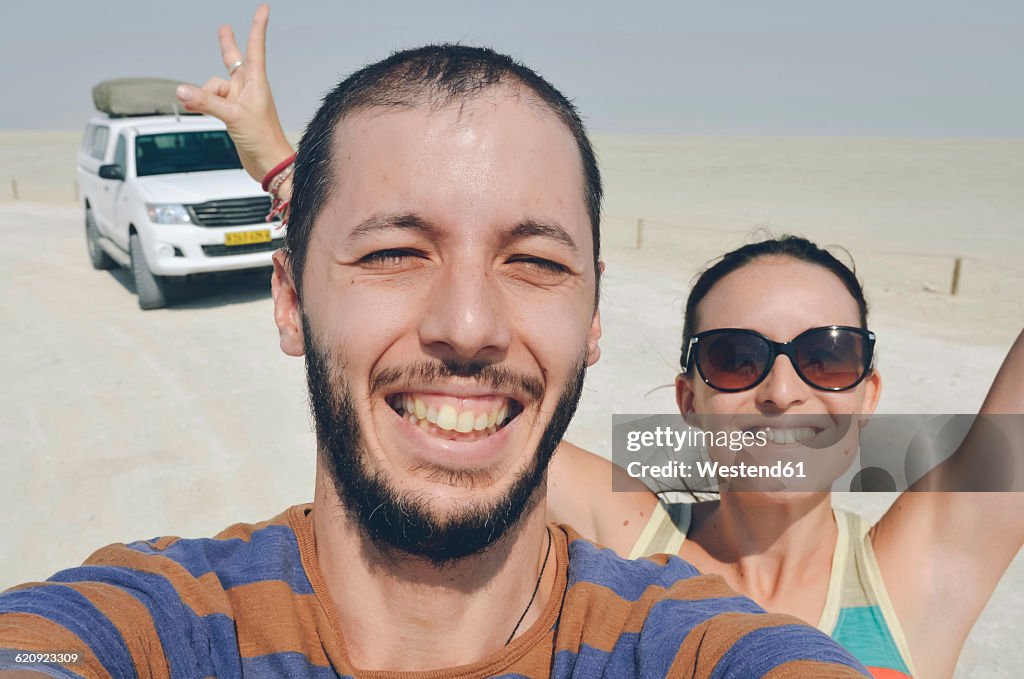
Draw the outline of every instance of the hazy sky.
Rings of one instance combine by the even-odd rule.
[[[324,91],[353,69],[403,47],[444,40],[487,45],[516,56],[551,80],[578,104],[593,132],[618,133],[1024,137],[1024,3],[1014,0],[969,3],[928,0],[845,2],[802,0],[710,2],[464,2],[448,0],[364,4],[323,1],[272,4],[268,58],[271,81],[286,129],[302,129]],[[215,27],[230,22],[243,42],[256,3],[180,0],[171,3],[49,2],[6,2],[0,27],[0,53],[4,90],[0,128],[79,129],[92,110],[90,88],[100,79],[129,76],[158,76],[200,83],[222,73]]]

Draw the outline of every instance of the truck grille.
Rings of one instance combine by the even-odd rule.
[[[247,254],[278,250],[284,243],[284,238],[276,238],[269,242],[230,246],[221,244],[207,245],[203,245],[202,249],[205,255],[210,257],[214,257]]]
[[[198,226],[209,227],[224,227],[263,223],[271,208],[271,200],[269,196],[209,201],[204,203],[186,206],[193,223]]]

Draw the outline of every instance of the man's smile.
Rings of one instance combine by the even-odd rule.
[[[471,442],[485,438],[496,433],[522,412],[523,407],[517,399],[500,395],[486,395],[466,396],[427,391],[406,391],[389,394],[385,400],[395,412],[431,436],[454,441]]]

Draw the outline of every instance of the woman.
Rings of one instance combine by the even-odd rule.
[[[771,610],[793,614],[832,633],[880,677],[951,675],[964,639],[1024,538],[1022,493],[904,493],[877,524],[870,528],[858,517],[832,511],[829,492],[722,492],[718,501],[667,508],[634,480],[632,493],[611,492],[608,476],[625,474],[603,459],[564,442],[549,472],[548,515],[627,556],[638,556],[657,551],[674,551],[702,570],[720,574],[734,588]],[[873,412],[881,391],[881,377],[871,366],[866,303],[855,275],[831,255],[803,239],[770,240],[729,253],[699,278],[687,303],[682,369],[676,383],[677,404],[684,417],[730,417],[737,414],[834,416]],[[249,173],[269,186],[279,206],[286,206],[291,190],[286,160],[292,151],[280,127],[264,69],[264,45],[268,11],[264,5],[256,13],[244,61],[227,26],[220,29],[221,49],[231,79],[212,78],[200,91],[184,86],[178,92],[186,109],[212,114],[225,121]],[[764,359],[819,338],[831,326],[842,326],[844,342],[859,348],[856,374],[848,379],[819,372],[786,356]],[[993,386],[982,412],[1024,412],[1024,340],[1021,336]],[[933,488],[956,489],[957,467],[968,464],[967,447],[925,480]],[[716,363],[707,346],[731,347],[761,350],[761,362]]]
[[[633,558],[662,551],[677,553],[701,570],[722,575],[731,586],[772,611],[790,613],[831,633],[878,676],[951,676],[964,641],[999,580],[1024,541],[1024,493],[904,492],[874,527],[855,515],[832,510],[829,492],[722,492],[718,501],[665,508],[649,499],[610,492],[595,498],[591,490],[607,488],[608,463],[578,449],[567,449],[554,460],[548,512]],[[859,282],[850,270],[830,254],[804,239],[789,237],[752,244],[729,253],[702,274],[691,291],[686,308],[681,372],[676,383],[677,404],[683,416],[835,416],[872,413],[881,392],[881,376],[872,367],[867,325],[867,308]],[[771,363],[770,342],[792,342],[797,353],[828,333],[830,325],[850,328],[843,340],[854,349],[848,360],[859,368],[828,373],[777,354]],[[1020,335],[983,404],[983,414],[1024,413],[1024,334]],[[919,482],[933,489],[956,490],[969,476],[971,441],[970,437],[958,452]],[[646,525],[630,532],[604,533],[613,516],[645,509],[653,513]],[[726,341],[736,353],[762,358],[744,362],[716,361],[711,351],[690,348]],[[580,502],[583,488],[591,489],[589,505]],[[583,468],[593,483],[578,484]]]

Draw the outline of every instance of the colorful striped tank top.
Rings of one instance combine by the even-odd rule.
[[[870,670],[876,679],[898,679],[914,676],[914,670],[906,640],[885,588],[868,534],[871,526],[864,518],[856,514],[834,509],[838,532],[825,606],[817,627],[837,640]],[[659,503],[633,548],[630,558],[634,559],[657,553],[678,554],[690,528],[692,503]]]

